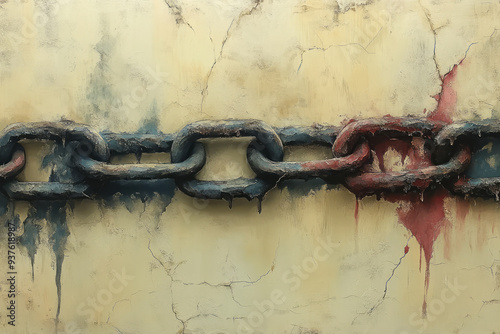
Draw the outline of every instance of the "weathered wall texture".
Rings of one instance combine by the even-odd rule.
[[[416,210],[401,201],[391,202],[370,197],[360,200],[355,220],[356,197],[343,188],[334,189],[317,183],[291,184],[272,191],[264,200],[262,214],[258,214],[256,201],[236,200],[231,211],[224,201],[197,201],[175,190],[172,182],[163,182],[161,195],[145,196],[131,192],[100,200],[73,201],[66,206],[48,208],[23,202],[8,205],[1,221],[18,217],[22,236],[17,258],[17,327],[7,325],[7,229],[1,228],[0,266],[1,273],[0,326],[2,333],[266,333],[498,333],[500,329],[500,275],[499,208],[493,200],[461,200],[450,195],[436,196]],[[500,107],[500,3],[496,1],[329,1],[309,0],[273,1],[77,0],[27,1],[1,0],[0,5],[0,127],[16,122],[68,119],[88,124],[100,131],[173,132],[198,119],[247,118],[261,119],[274,126],[326,124],[338,125],[351,118],[413,115],[444,120],[497,118]],[[207,141],[209,161],[199,178],[223,179],[251,174],[241,142]],[[20,180],[47,180],[52,166],[40,169],[42,159],[54,146],[49,142],[41,144],[27,143],[28,165]],[[426,227],[434,240],[432,254],[421,254],[420,242],[403,223],[409,214],[417,224],[437,223]],[[291,157],[303,159],[328,155],[328,151],[292,151]],[[387,163],[400,168],[396,152],[386,154]],[[56,274],[59,270],[61,299],[59,315]],[[431,255],[426,293],[426,255]],[[424,297],[428,306],[423,318]]]

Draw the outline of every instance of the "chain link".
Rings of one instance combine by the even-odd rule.
[[[444,151],[448,151],[450,146],[465,145],[468,143],[473,143],[480,137],[485,136],[496,137],[500,136],[500,123],[497,121],[481,121],[476,123],[466,122],[461,122],[449,125],[442,129],[436,137],[436,143]],[[472,195],[482,197],[495,197],[497,201],[499,200],[500,184],[500,177],[478,178],[468,178],[463,175],[449,186],[453,192],[465,195]]]
[[[110,156],[108,145],[101,135],[89,126],[69,121],[59,122],[40,122],[11,124],[0,133],[0,162],[10,161],[0,168],[5,169],[12,169],[7,178],[13,178],[23,170],[25,163],[24,149],[20,149],[20,141],[25,139],[38,140],[52,140],[62,145],[75,142],[79,144],[66,146],[72,149],[71,156],[85,156],[103,161],[108,161]],[[39,199],[54,200],[74,198],[88,198],[92,192],[90,183],[82,183],[75,173],[70,173],[63,167],[57,166],[60,170],[65,170],[65,173],[53,178],[52,182],[28,182],[10,181],[3,185],[3,189],[9,198],[21,200],[35,200]]]
[[[347,176],[343,184],[354,193],[362,196],[376,194],[389,191],[402,191],[407,192],[413,189],[422,190],[427,188],[434,182],[449,178],[463,171],[470,162],[470,151],[468,147],[461,147],[458,151],[454,153],[450,160],[443,164],[432,166],[417,166],[421,168],[395,172],[361,172],[354,176]],[[341,156],[350,151],[352,145],[362,138],[368,140],[372,137],[384,135],[391,139],[398,138],[405,138],[417,136],[426,139],[433,139],[446,124],[442,122],[430,121],[426,119],[385,117],[381,119],[367,119],[350,123],[342,130],[333,145],[334,154]]]
[[[161,134],[99,133],[88,126],[68,121],[56,122],[21,123],[10,125],[0,133],[0,187],[9,198],[16,200],[47,200],[97,197],[100,189],[112,180],[151,180],[173,178],[180,190],[190,196],[207,199],[225,199],[231,202],[234,197],[262,200],[266,193],[284,179],[323,178],[327,183],[342,184],[358,196],[395,192],[422,191],[435,184],[439,183],[458,194],[498,198],[500,190],[500,177],[478,178],[468,178],[466,174],[469,164],[474,157],[474,143],[481,136],[500,137],[500,124],[497,120],[449,124],[411,117],[401,118],[385,117],[353,121],[342,127],[321,125],[278,128],[274,128],[259,120],[241,120],[201,121],[189,124],[175,134]],[[254,137],[247,148],[247,161],[257,177],[251,178],[240,178],[224,181],[203,181],[196,179],[196,175],[205,165],[207,156],[203,144],[197,140],[205,138],[228,138],[233,137]],[[26,158],[22,140],[51,140],[65,149],[57,151],[58,165],[53,171],[50,182],[20,182],[15,179],[25,166]],[[421,150],[426,157],[424,164],[411,164],[408,169],[400,171],[374,171],[369,168],[373,163],[373,154],[376,142],[400,140],[422,145]],[[332,149],[332,157],[324,160],[302,161],[284,161],[284,146],[326,146]],[[171,163],[155,163],[113,164],[109,161],[113,155],[135,154],[139,162],[142,153],[161,153],[171,154]]]
[[[188,125],[178,132],[173,142],[171,152],[172,162],[179,163],[185,160],[191,153],[194,144],[198,139],[205,138],[211,138],[250,137],[255,137],[254,145],[259,146],[272,161],[282,161],[284,153],[283,148],[283,144],[280,138],[273,128],[261,121],[255,120],[223,120],[221,121],[199,121]],[[277,180],[267,177],[258,177],[253,179],[241,178],[224,181],[201,181],[195,179],[195,174],[194,170],[192,174],[182,178],[176,179],[177,186],[185,193],[194,197],[206,199],[224,199],[232,203],[232,199],[236,197],[242,197],[250,200],[256,198],[261,200],[268,191],[275,185]]]

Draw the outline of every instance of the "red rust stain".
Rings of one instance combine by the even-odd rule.
[[[451,256],[450,255],[450,249],[451,239],[450,241],[451,228],[452,224],[447,221],[447,222],[444,227],[443,233],[444,241],[444,257],[446,260],[450,260]]]
[[[412,234],[418,242],[424,255],[426,265],[425,272],[425,280],[424,284],[425,288],[424,299],[422,310],[423,314],[426,315],[426,298],[429,284],[430,274],[430,261],[432,257],[433,247],[434,242],[439,235],[442,228],[449,224],[445,214],[444,202],[449,193],[443,188],[439,188],[434,191],[424,192],[423,196],[417,193],[399,194],[384,195],[384,199],[393,202],[399,202],[400,206],[397,208],[397,212],[399,220]]]
[[[354,211],[355,223],[355,251],[358,252],[359,248],[358,239],[359,221],[359,199],[356,195],[355,213]]]
[[[456,74],[458,67],[462,62],[453,66],[452,70],[447,73],[442,79],[441,92],[433,97],[435,98],[438,103],[437,107],[427,118],[434,121],[442,121],[448,123],[452,123],[452,118],[455,112],[456,108],[457,98],[457,94],[453,87],[453,83],[456,77]]]
[[[465,224],[465,220],[470,210],[470,204],[469,200],[458,197],[456,199],[456,218],[458,229],[461,231],[463,231]]]
[[[404,254],[407,254],[409,251],[409,247],[407,244],[404,249]]]
[[[431,155],[424,149],[425,141],[422,137],[413,137],[411,142],[411,146],[408,152],[408,161],[407,168],[412,169],[418,169],[426,167],[432,166],[433,164],[431,160]]]
[[[449,258],[450,249],[449,230],[451,225],[446,217],[445,206],[445,200],[450,193],[441,187],[432,191],[426,191],[421,195],[415,193],[395,196],[389,199],[385,195],[385,198],[391,201],[399,200],[400,204],[397,210],[399,221],[413,234],[420,245],[421,249],[420,267],[423,252],[426,263],[424,289],[424,299],[422,307],[422,313],[425,317],[427,308],[427,293],[429,285],[430,275],[430,261],[432,257],[434,243],[444,227],[445,253],[445,258]],[[453,86],[454,81],[459,67],[464,59],[454,66],[442,79],[441,91],[438,95],[434,96],[438,103],[437,108],[429,114],[427,118],[434,121],[442,121],[448,123],[452,123],[454,114],[456,110],[457,94]],[[423,149],[423,141],[419,142],[414,142],[411,150],[401,153],[408,155],[409,159],[408,168],[420,168],[429,166],[431,164],[430,155],[425,153]],[[464,221],[469,209],[464,202],[457,205],[457,216]]]
[[[419,266],[419,271],[421,271],[422,260],[422,256],[423,250],[422,246],[420,246],[420,251]]]
[[[384,154],[390,149],[392,149],[400,154],[401,158],[401,163],[403,164],[410,151],[412,147],[410,142],[403,140],[394,138],[389,140],[389,139],[382,137],[377,137],[372,142],[373,151],[377,157],[379,166],[381,172],[387,172],[387,170],[384,161]]]
[[[434,190],[427,190],[422,193],[413,192],[409,193],[404,193],[384,194],[383,198],[389,202],[398,203],[397,213],[399,222],[405,226],[412,234],[416,239],[419,244],[426,263],[424,288],[425,287],[424,299],[422,307],[422,313],[426,315],[427,302],[426,302],[430,276],[430,261],[432,257],[433,247],[434,242],[439,235],[442,229],[450,224],[446,218],[444,204],[445,199],[448,195],[448,191],[442,187]],[[432,164],[430,155],[424,148],[425,141],[420,137],[414,137],[410,140],[385,140],[385,142],[376,141],[373,147],[374,153],[379,159],[379,168],[383,171],[390,171],[391,166],[385,166],[383,156],[389,147],[393,149],[401,155],[401,161],[405,162],[404,167],[410,169],[416,169],[426,167]],[[405,254],[409,249],[405,248]]]
[[[424,288],[424,298],[422,306],[422,315],[426,317],[427,305],[427,295],[430,278],[430,263],[433,253],[433,245],[444,227],[445,249],[445,258],[449,257],[449,229],[451,225],[446,217],[445,200],[449,194],[442,186],[432,190],[426,190],[427,185],[422,186],[422,193],[384,194],[383,198],[390,202],[399,203],[397,210],[398,220],[413,234],[420,246],[420,262],[419,266],[421,270],[422,253],[426,262]],[[430,154],[424,150],[424,139],[414,136],[412,140],[396,140],[381,136],[370,139],[373,154],[377,157],[380,170],[385,173],[389,169],[384,162],[384,155],[390,147],[401,155],[401,161],[407,169],[418,169],[432,165]],[[441,92],[434,97],[438,103],[436,109],[428,114],[427,118],[432,121],[438,121],[452,123],[453,117],[456,110],[457,94],[453,86],[458,68],[462,63],[463,59],[458,64],[454,65],[452,69],[442,77]],[[462,225],[469,210],[468,202],[457,200],[457,219]],[[364,167],[363,171],[374,171],[373,164]],[[357,225],[358,217],[358,203],[356,203],[355,217]],[[404,250],[406,255],[410,249],[407,245]]]
[[[10,174],[20,170],[25,166],[26,161],[26,157],[24,151],[16,151],[13,155],[11,161],[1,166],[0,167],[0,175],[1,177],[5,177]]]
[[[477,248],[478,250],[482,250],[484,245],[487,241],[487,233],[484,224],[481,224],[481,214],[480,212],[478,213],[477,222],[478,222],[477,227],[477,233],[476,242]]]
[[[357,196],[356,198],[355,211],[354,215],[356,223],[356,225],[358,224],[359,216],[359,199]]]

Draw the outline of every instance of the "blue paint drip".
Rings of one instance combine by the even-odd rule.
[[[335,189],[339,187],[328,183],[320,178],[312,178],[308,180],[298,179],[292,179],[281,182],[278,186],[279,189],[282,190],[286,188],[292,197],[301,197],[309,195],[311,192],[315,192],[319,190],[326,185],[326,190]]]
[[[56,327],[58,322],[61,306],[61,282],[62,266],[64,258],[64,254],[67,238],[70,233],[67,224],[66,201],[33,201],[31,205],[28,216],[24,222],[24,231],[19,240],[21,245],[23,245],[27,250],[31,260],[32,270],[32,279],[34,279],[34,273],[33,269],[35,256],[39,245],[39,234],[42,227],[36,223],[45,219],[52,231],[49,242],[56,257],[56,270],[55,281],[57,290],[58,302],[56,314]]]
[[[31,261],[32,277],[33,282],[34,280],[34,262],[40,240],[40,232],[42,227],[38,224],[41,220],[45,218],[35,207],[31,206],[27,217],[23,223],[24,229],[23,233],[20,237],[19,244],[25,247],[27,251]]]
[[[0,217],[6,215],[6,214],[8,211],[8,206],[9,200],[4,194],[0,193]]]
[[[56,272],[55,281],[57,290],[58,304],[56,314],[56,327],[58,322],[61,306],[61,282],[62,266],[64,258],[64,254],[67,238],[70,233],[67,225],[66,202],[51,202],[47,212],[47,220],[50,224],[54,232],[49,240],[52,245],[53,251],[56,257]]]
[[[100,196],[106,206],[113,207],[124,204],[128,211],[131,212],[134,210],[134,201],[139,200],[143,203],[148,203],[157,195],[164,205],[165,207],[169,205],[175,193],[176,187],[174,179],[165,179],[163,180],[123,180],[111,181],[104,187],[100,193]]]
[[[34,258],[37,251],[39,234],[38,228],[35,222],[45,219],[52,232],[49,240],[56,259],[56,266],[55,281],[58,301],[56,313],[56,332],[61,308],[62,288],[61,279],[65,248],[67,239],[70,233],[67,223],[67,205],[68,201],[42,201],[33,201],[25,223],[28,228],[21,237],[24,241],[24,246],[28,249],[28,253],[32,261],[32,271],[34,264]],[[68,151],[71,146],[64,146],[61,141],[56,141],[53,151],[44,158],[42,162],[42,168],[51,168],[51,173],[49,179],[50,182],[76,182],[84,180],[84,175],[74,168],[71,160],[72,152]],[[34,278],[33,272],[31,277]]]

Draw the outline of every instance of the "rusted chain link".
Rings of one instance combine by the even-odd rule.
[[[453,155],[449,161],[443,164],[431,166],[420,166],[416,169],[394,172],[367,172],[359,171],[359,175],[346,177],[344,184],[351,191],[359,195],[368,195],[380,193],[386,191],[395,191],[402,190],[406,192],[412,189],[423,190],[430,186],[432,182],[441,181],[463,171],[470,162],[470,151],[468,147],[461,146],[458,152]],[[342,130],[333,145],[334,155],[341,156],[350,151],[353,144],[361,138],[367,140],[371,137],[385,135],[391,138],[405,138],[416,136],[426,139],[433,139],[445,125],[445,123],[431,121],[424,119],[414,119],[386,117],[380,119],[368,119],[350,123]]]
[[[8,162],[0,166],[0,179],[7,179],[15,176],[21,172],[25,165],[26,158],[24,148],[20,145],[16,145],[12,156]]]
[[[99,197],[99,191],[111,180],[151,180],[169,178],[175,179],[178,188],[189,196],[212,199],[225,199],[231,202],[234,197],[262,200],[266,193],[283,180],[321,178],[328,183],[343,184],[356,195],[361,196],[391,192],[423,191],[434,184],[441,183],[453,192],[468,195],[498,198],[500,187],[500,175],[486,178],[468,178],[467,169],[478,148],[474,144],[480,136],[500,137],[500,122],[495,120],[467,123],[447,124],[414,117],[400,118],[385,117],[353,121],[342,127],[320,125],[279,128],[272,127],[260,120],[237,120],[201,121],[190,124],[174,134],[99,133],[88,126],[67,121],[11,124],[0,133],[0,187],[6,196],[15,200],[44,200]],[[246,149],[248,163],[256,174],[255,178],[240,178],[224,181],[204,181],[196,179],[197,174],[206,164],[206,154],[203,144],[197,140],[205,138],[228,138],[233,137],[254,137]],[[20,182],[15,177],[24,169],[26,158],[22,140],[51,140],[64,149],[53,153],[60,158],[49,182]],[[412,147],[412,156],[420,154],[420,158],[405,164],[409,168],[398,171],[386,171],[381,160],[385,152],[378,152],[377,144],[384,141],[392,144],[402,140],[407,147]],[[305,161],[284,161],[284,146],[326,146],[332,149],[332,157],[323,160]],[[171,163],[151,163],[113,164],[110,159],[114,155],[135,154],[139,162],[142,153],[161,153],[171,153]],[[375,168],[377,158],[380,168]]]

